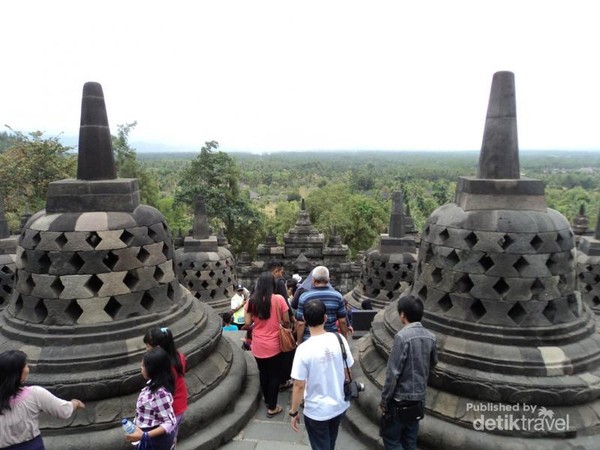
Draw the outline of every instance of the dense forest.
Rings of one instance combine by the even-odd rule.
[[[119,177],[139,178],[143,202],[157,207],[165,216],[174,234],[186,234],[192,225],[192,203],[197,194],[203,195],[214,232],[226,234],[237,255],[243,250],[252,254],[268,233],[273,233],[279,241],[294,224],[303,198],[314,225],[328,237],[335,231],[354,254],[371,246],[388,225],[392,191],[403,190],[405,202],[418,230],[422,229],[429,214],[437,207],[453,199],[458,176],[475,176],[479,152],[432,152],[322,151],[274,153],[270,154],[228,153],[220,151],[217,141],[206,142],[197,153],[137,153],[129,142],[129,134],[136,122],[119,126],[112,143]],[[44,138],[41,133],[20,134],[0,133],[0,189],[11,228],[16,231],[21,213],[44,208],[46,185],[51,181],[75,176],[75,155],[72,148],[62,146],[58,138]],[[550,151],[520,152],[521,176],[544,180],[547,204],[572,220],[583,206],[590,220],[590,229],[595,227],[600,205],[600,152]]]

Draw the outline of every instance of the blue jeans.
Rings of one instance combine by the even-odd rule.
[[[417,438],[419,425],[419,421],[417,420],[410,422],[403,422],[399,417],[394,417],[381,431],[381,436],[383,440],[385,450],[416,450]]]
[[[304,416],[305,427],[307,432],[312,450],[334,450],[340,424],[341,420],[345,413],[343,413],[331,419],[323,421],[313,420],[306,416]]]

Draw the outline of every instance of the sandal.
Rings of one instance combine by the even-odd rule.
[[[292,387],[293,387],[293,381],[291,378],[284,383],[279,386],[279,390],[282,391],[284,391]]]
[[[266,414],[268,418],[271,418],[279,414],[283,411],[283,408],[280,406],[278,404],[273,412],[269,412],[267,409],[267,414]]]

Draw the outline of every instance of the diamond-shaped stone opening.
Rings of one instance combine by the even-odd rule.
[[[9,284],[5,284],[1,286],[5,293],[7,294],[11,294],[13,290],[11,285]]]
[[[216,284],[219,288],[223,283],[222,279],[219,278],[220,279],[217,279]]]
[[[428,263],[433,259],[434,255],[431,245],[428,245],[425,254],[425,258],[424,256],[425,263]]]
[[[402,271],[400,274],[400,279],[404,281],[405,280],[408,278],[409,278],[409,273],[405,271]]]
[[[393,279],[394,275],[393,273],[388,271],[389,272],[386,272],[385,277],[388,281],[389,280]]]
[[[538,295],[543,293],[545,289],[545,287],[541,280],[537,277],[534,282],[532,284],[530,288],[533,296]]]
[[[38,260],[39,268],[39,273],[48,273],[49,270],[52,263],[52,262],[48,254],[49,253],[43,253]]]
[[[22,266],[26,266],[28,262],[28,255],[26,250],[22,252],[20,258]]]
[[[32,240],[32,249],[35,249],[39,244],[41,241],[41,237],[39,232],[36,232],[32,237],[31,242]]]
[[[160,283],[161,281],[162,283],[165,274],[164,273],[160,267],[156,266],[153,274],[153,278]]]
[[[432,279],[436,285],[437,284],[443,279],[442,271],[441,268],[436,268],[431,272]]]
[[[384,288],[386,287],[386,284],[384,280],[380,280],[379,283],[379,287],[383,289]]]
[[[513,268],[521,275],[522,275],[523,271],[530,265],[528,261],[522,256],[513,264]]]
[[[514,306],[507,312],[508,315],[515,323],[520,325],[525,319],[527,315],[527,313],[520,303],[521,302],[516,302]]]
[[[536,234],[532,240],[530,241],[530,245],[536,250],[538,250],[541,246],[543,244],[543,240]]]
[[[485,255],[480,258],[478,262],[479,264],[485,272],[494,266],[494,262],[492,258],[487,255]]]
[[[429,235],[430,229],[430,225],[427,225],[424,231],[424,237],[427,237]]]
[[[152,239],[155,243],[157,240],[158,234],[150,227],[148,227],[148,237]]]
[[[503,279],[505,278],[500,278],[492,287],[496,292],[502,296],[506,294],[509,290],[510,289],[510,285]]]
[[[91,232],[87,238],[86,237],[86,242],[94,249],[99,245],[102,240],[102,238],[95,232]]]
[[[400,282],[396,282],[395,286],[394,284],[393,290],[397,290],[400,289],[401,285]]]
[[[77,300],[71,300],[65,310],[65,314],[72,320],[72,323],[76,323],[77,321],[83,313],[83,309],[78,304]]]
[[[119,258],[116,254],[111,251],[109,251],[103,258],[103,262],[105,266],[111,270],[113,270],[117,264],[119,260]]]
[[[56,277],[55,279],[50,286],[56,297],[59,297],[62,292],[63,292],[64,288],[64,286],[60,279],[60,277]]]
[[[138,283],[139,282],[139,278],[136,273],[135,271],[128,271],[127,275],[124,277],[123,282],[129,289],[133,291]]]
[[[36,304],[34,308],[34,312],[37,319],[40,322],[44,321],[48,315],[48,311],[42,299],[39,299]]]
[[[394,271],[398,271],[400,269],[401,265],[397,263],[394,263],[392,266],[392,270]]]
[[[203,280],[203,283],[202,281],[201,285],[205,290],[209,285],[209,284],[207,280]]]
[[[468,247],[471,249],[477,244],[479,240],[477,236],[474,232],[470,232],[464,239],[464,240]]]
[[[213,300],[216,297],[217,293],[217,291],[213,289],[213,290],[210,291],[210,296]]]
[[[591,292],[593,288],[592,287],[591,285],[587,284],[586,284],[583,289],[584,289],[586,293],[587,293]]]
[[[368,277],[365,283],[365,285],[370,286],[374,285],[373,284],[373,280],[370,276],[369,279]]]
[[[515,241],[507,234],[506,234],[500,238],[498,242],[498,245],[504,250],[505,250]]]
[[[390,301],[394,297],[394,293],[390,291],[389,290],[386,294],[386,296]]]
[[[545,308],[542,312],[543,315],[552,323],[554,323],[557,313],[557,309],[554,301],[550,300],[552,301],[548,301],[547,305]]]
[[[110,317],[114,319],[117,315],[122,306],[114,297],[110,297],[109,301],[107,303],[104,308],[104,310]]]
[[[28,275],[25,281],[26,292],[24,293],[29,294],[30,294],[36,286],[36,284],[32,276],[30,275]]]
[[[210,278],[213,278],[215,276],[215,272],[212,270],[211,270],[208,275],[209,275]]]
[[[600,281],[600,275],[596,275],[594,278],[594,282],[597,283],[599,283]]]
[[[94,273],[88,280],[85,284],[85,287],[89,289],[94,295],[97,295],[101,288],[102,288],[103,284],[102,280],[96,275]]]
[[[63,233],[61,233],[55,240],[56,243],[61,250],[66,244],[67,244],[68,240],[65,234]]]
[[[141,306],[148,311],[151,311],[152,309],[153,304],[155,300],[154,299],[148,292],[145,292],[141,300]]]
[[[201,271],[196,271],[195,274],[196,278],[200,278],[202,274]]]
[[[595,306],[596,306],[600,305],[600,296],[594,296],[592,299],[592,301],[594,305]]]
[[[19,294],[15,302],[15,313],[17,314],[22,310],[24,301],[23,302],[23,297]]]
[[[187,285],[188,289],[192,290],[194,286],[194,282],[191,280],[190,279],[187,283]]]
[[[143,264],[145,264],[148,260],[150,256],[150,254],[145,248],[141,247],[136,256],[137,259]]]
[[[428,291],[426,286],[424,286],[419,290],[418,295],[424,303],[425,302],[427,298],[427,295]]]
[[[442,242],[446,241],[450,236],[450,235],[447,229],[445,227],[444,230],[442,230],[439,234],[440,239],[441,237]]]
[[[373,289],[372,293],[373,293],[374,296],[378,296],[380,292],[380,289]]]
[[[167,296],[171,302],[174,302],[175,300],[175,289],[174,289],[172,284],[169,284],[167,288]]]
[[[165,241],[163,241],[162,252],[165,257],[165,258],[169,258],[170,248]]]
[[[5,274],[8,275],[12,275],[14,273],[8,266],[4,265],[0,270]]]
[[[564,238],[560,232],[557,233],[556,241],[559,246],[561,246],[565,239]]]
[[[580,307],[579,303],[575,294],[569,294],[567,297],[567,303],[570,310],[576,318],[580,316]]]
[[[453,303],[449,294],[447,293],[437,302],[438,304],[445,313],[453,307]]]
[[[85,265],[85,261],[80,257],[78,253],[73,253],[73,254],[67,263],[72,269],[73,271],[78,272]]]
[[[122,242],[128,246],[130,246],[133,241],[134,237],[134,235],[128,231],[124,229],[119,238]]]
[[[454,287],[454,291],[456,292],[463,293],[467,293],[472,289],[474,285],[468,274],[463,274],[459,280],[455,283]]]
[[[546,262],[546,265],[547,267],[553,275],[554,275],[558,274],[556,273],[559,269],[559,265],[554,259],[553,255],[551,255]]]
[[[567,283],[567,278],[564,274],[560,274],[559,277],[558,286],[559,288],[563,286]]]
[[[483,304],[480,300],[476,300],[471,304],[470,308],[469,308],[473,315],[476,320],[480,320],[487,312],[487,311]]]
[[[222,265],[220,261],[216,261],[215,266],[216,267],[218,268],[222,266],[220,265]]]
[[[194,297],[200,300],[201,300],[201,296],[202,296],[200,292],[198,291],[194,291],[196,292],[193,292]]]
[[[449,266],[452,267],[454,267],[460,260],[455,250],[451,250],[453,251],[446,257],[446,261],[447,261]]]

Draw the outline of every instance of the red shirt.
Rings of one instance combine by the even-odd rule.
[[[254,326],[252,330],[252,352],[255,357],[260,358],[268,358],[276,355],[281,352],[279,337],[279,322],[278,317],[283,317],[284,314],[287,314],[288,307],[286,301],[281,295],[273,294],[271,298],[271,306],[269,319],[260,319],[256,316],[252,316]],[[246,303],[245,310],[247,311],[249,303]]]
[[[187,402],[188,392],[184,377],[178,373],[175,366],[172,366],[172,368],[175,384],[175,391],[173,397],[173,409],[176,416],[183,414],[187,409]],[[179,355],[184,374],[185,374],[187,364],[185,356],[180,352]]]

